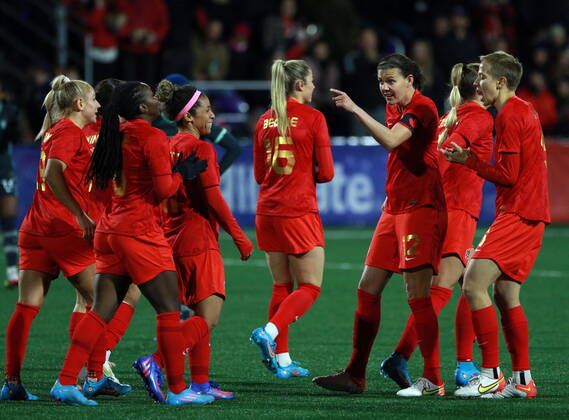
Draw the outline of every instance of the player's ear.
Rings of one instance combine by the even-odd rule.
[[[300,79],[295,82],[295,90],[298,91],[302,91],[305,85],[305,83],[304,81]]]

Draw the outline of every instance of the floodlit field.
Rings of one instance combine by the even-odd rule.
[[[251,330],[264,324],[271,287],[270,277],[261,252],[257,251],[249,262],[241,263],[231,241],[225,236],[221,239],[226,268],[228,299],[219,325],[212,335],[212,358],[211,377],[228,390],[236,392],[237,398],[231,401],[217,401],[206,407],[171,407],[154,404],[147,395],[140,379],[130,367],[133,360],[154,350],[155,322],[153,312],[147,302],[141,302],[135,313],[131,326],[111,357],[116,364],[115,373],[121,381],[133,385],[133,392],[121,398],[99,397],[99,407],[73,407],[57,404],[49,399],[49,390],[56,378],[68,345],[68,319],[74,303],[74,294],[70,285],[62,278],[54,282],[46,302],[32,328],[22,377],[29,391],[41,397],[37,402],[0,402],[0,419],[37,418],[77,419],[204,418],[377,418],[434,419],[447,418],[506,419],[569,418],[569,247],[569,227],[558,226],[547,228],[543,247],[533,271],[521,294],[529,321],[532,370],[538,389],[538,398],[534,400],[459,400],[454,398],[454,343],[453,320],[458,291],[441,314],[441,356],[443,377],[448,395],[442,398],[403,399],[395,396],[397,385],[378,374],[379,363],[393,350],[409,313],[400,276],[394,276],[382,299],[382,317],[380,331],[370,360],[367,391],[359,396],[335,394],[314,386],[309,378],[278,380],[261,366],[259,350],[247,340]],[[326,267],[324,284],[320,298],[303,319],[290,329],[291,356],[311,371],[311,377],[330,373],[345,366],[351,353],[352,324],[356,301],[355,292],[372,229],[327,229]],[[0,325],[2,369],[5,355],[5,329],[17,298],[17,291],[0,289]],[[418,350],[410,362],[412,376],[416,377],[423,369]],[[511,373],[509,356],[502,339],[501,354],[506,377]]]

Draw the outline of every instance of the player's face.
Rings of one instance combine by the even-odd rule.
[[[144,113],[151,121],[159,117],[161,112],[161,104],[158,100],[154,95],[150,87],[149,86],[145,86],[143,102],[145,106],[145,111]]]
[[[95,123],[97,119],[97,112],[100,107],[100,105],[96,99],[95,91],[91,89],[84,99],[82,97],[83,107],[81,112],[87,124]]]
[[[379,70],[377,75],[379,84],[380,91],[388,104],[398,104],[407,99],[410,91],[413,89],[413,80],[412,76],[404,77],[398,68],[390,68],[388,69],[383,69]]]
[[[312,71],[310,71],[307,76],[303,86],[302,95],[303,103],[309,103],[313,100],[312,99],[313,92],[315,88]]]
[[[485,106],[489,106],[493,105],[497,98],[499,93],[497,86],[499,81],[493,77],[489,72],[489,67],[487,63],[483,61],[480,65],[477,78],[474,83],[478,94],[482,95],[482,101]]]
[[[211,132],[213,121],[215,116],[212,110],[210,102],[208,97],[204,95],[200,99],[200,104],[195,110],[195,114],[193,117],[193,124],[195,128],[199,131],[200,136],[209,134]]]

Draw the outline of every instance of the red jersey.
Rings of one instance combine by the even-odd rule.
[[[329,182],[334,176],[332,155],[327,125],[322,113],[289,97],[287,101],[287,112],[289,119],[289,136],[283,137],[278,132],[276,117],[273,110],[269,110],[260,117],[256,126],[254,136],[254,169],[256,181],[260,184],[260,188],[256,213],[260,215],[274,216],[297,217],[310,212],[318,212],[315,182]]]
[[[165,208],[166,216],[163,228],[166,236],[171,244],[174,256],[188,256],[201,254],[209,249],[219,250],[218,239],[219,225],[209,209],[204,189],[220,185],[220,173],[217,161],[217,155],[213,145],[200,140],[191,134],[187,133],[180,133],[170,139],[170,145],[172,164],[177,160],[181,153],[185,158],[195,151],[198,158],[202,160],[207,160],[207,169],[199,175],[197,179],[189,181],[184,180],[184,188],[180,188],[176,194],[165,201]]]
[[[496,137],[494,158],[498,161],[493,166],[480,164],[478,159],[468,159],[466,165],[474,165],[480,175],[491,180],[492,172],[499,172],[505,159],[514,163],[510,165],[510,172],[515,172],[510,177],[513,182],[505,186],[496,181],[496,215],[503,212],[514,213],[526,220],[550,222],[549,202],[547,180],[547,168],[545,144],[538,116],[532,105],[516,96],[512,96],[504,105],[497,114],[496,121]]]
[[[447,138],[441,148],[450,147],[452,141],[463,148],[470,148],[482,161],[489,162],[492,155],[492,132],[494,123],[492,115],[484,108],[474,102],[467,102],[457,107],[457,123],[449,129]],[[447,208],[462,210],[469,214],[477,220],[481,211],[483,179],[473,170],[463,165],[452,164],[439,152],[439,168],[442,176],[443,186]],[[445,129],[444,125],[448,112],[441,120],[437,136]]]
[[[113,193],[111,201],[107,207],[97,227],[97,232],[135,236],[151,232],[162,232],[155,214],[155,207],[164,199],[174,194],[181,184],[181,176],[177,174],[172,174],[168,139],[162,131],[151,126],[146,120],[136,119],[121,124],[123,163],[122,161],[121,181],[113,180]]]
[[[91,217],[96,216],[97,209],[88,198],[87,188],[84,184],[84,179],[91,154],[86,138],[81,129],[69,119],[63,118],[52,126],[46,133],[42,140],[39,166],[37,172],[37,188],[34,194],[33,201],[19,230],[33,235],[55,237],[64,236],[74,231],[81,231],[74,215],[58,200],[49,187],[45,179],[45,170],[49,159],[56,159],[65,163],[66,167],[63,173],[66,185],[73,197],[86,214]]]
[[[106,206],[111,201],[112,191],[111,186],[109,186],[103,191],[100,190],[94,187],[92,181],[87,187],[89,199],[93,202],[95,213],[89,215],[97,224]],[[98,139],[102,121],[102,118],[98,118],[96,122],[88,125],[83,128],[83,132],[86,137],[91,155],[94,150]]]
[[[437,136],[438,116],[436,106],[432,100],[415,90],[412,98],[409,104],[403,108],[398,105],[386,104],[386,125],[390,129],[398,123],[402,124],[413,132],[409,139],[390,151],[388,155],[386,189],[387,201],[385,207],[385,211],[392,214],[406,213],[416,208],[428,206],[438,209],[445,209],[445,204],[441,178],[438,168]]]

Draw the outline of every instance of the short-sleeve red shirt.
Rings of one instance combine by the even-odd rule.
[[[121,181],[113,181],[113,195],[110,203],[106,208],[97,227],[97,232],[134,236],[151,232],[162,232],[156,216],[155,208],[159,203],[159,199],[155,196],[153,178],[163,176],[172,176],[170,158],[169,142],[165,134],[160,130],[151,126],[147,121],[140,119],[135,119],[120,125],[123,137],[122,144],[122,152],[123,156]]]
[[[532,105],[516,96],[512,96],[498,112],[496,119],[496,136],[495,153],[515,153],[520,155],[520,171],[516,183],[511,187],[496,185],[496,214],[503,212],[515,213],[525,220],[550,222],[549,198],[548,194],[546,153],[544,140],[539,118]]]
[[[489,162],[492,155],[492,133],[494,122],[492,115],[484,108],[474,102],[467,102],[457,107],[457,123],[449,129],[448,136],[441,148],[449,146],[453,142],[464,148],[470,148],[481,161]],[[448,209],[456,209],[465,211],[477,220],[481,211],[483,179],[477,175],[475,171],[463,165],[452,164],[446,160],[443,154],[439,152],[439,166],[443,181],[443,188]],[[437,136],[444,130],[444,121],[448,113],[441,120]]]
[[[433,101],[416,90],[409,104],[403,108],[398,105],[386,105],[386,125],[390,129],[398,123],[402,124],[411,130],[412,134],[409,139],[390,151],[388,155],[386,189],[387,201],[385,207],[385,211],[392,214],[406,213],[416,208],[428,206],[438,209],[445,209],[445,202],[441,178],[438,167],[437,135],[438,115],[436,107]]]
[[[180,133],[170,139],[171,158],[173,164],[181,155],[185,158],[194,152],[199,159],[207,161],[207,169],[194,180],[185,180],[182,188],[178,190],[177,194],[164,201],[164,209],[166,214],[164,226],[164,232],[172,247],[174,256],[188,256],[201,254],[209,249],[219,250],[218,240],[219,226],[215,218],[210,212],[204,192],[206,188],[220,185],[220,171],[217,162],[217,155],[213,145],[197,138],[189,133]]]
[[[318,212],[316,193],[315,171],[324,162],[317,162],[316,154],[321,153],[327,156],[326,162],[332,162],[329,136],[326,122],[322,113],[289,97],[287,101],[287,112],[290,123],[290,135],[286,137],[281,136],[278,131],[276,117],[273,110],[266,111],[257,122],[254,134],[254,154],[255,176],[260,185],[256,214],[260,215],[292,217],[302,216],[310,212]],[[333,171],[333,164],[329,163],[332,167],[325,169]]]
[[[84,179],[91,154],[86,138],[81,129],[69,119],[63,118],[52,126],[46,133],[42,140],[39,166],[37,172],[37,186],[32,203],[19,230],[35,235],[55,237],[64,236],[74,231],[81,231],[75,217],[55,196],[47,184],[45,177],[45,170],[49,159],[56,159],[65,163],[66,167],[63,173],[66,185],[73,197],[84,211],[90,216],[97,213],[97,209],[88,198],[87,188],[84,183]]]

